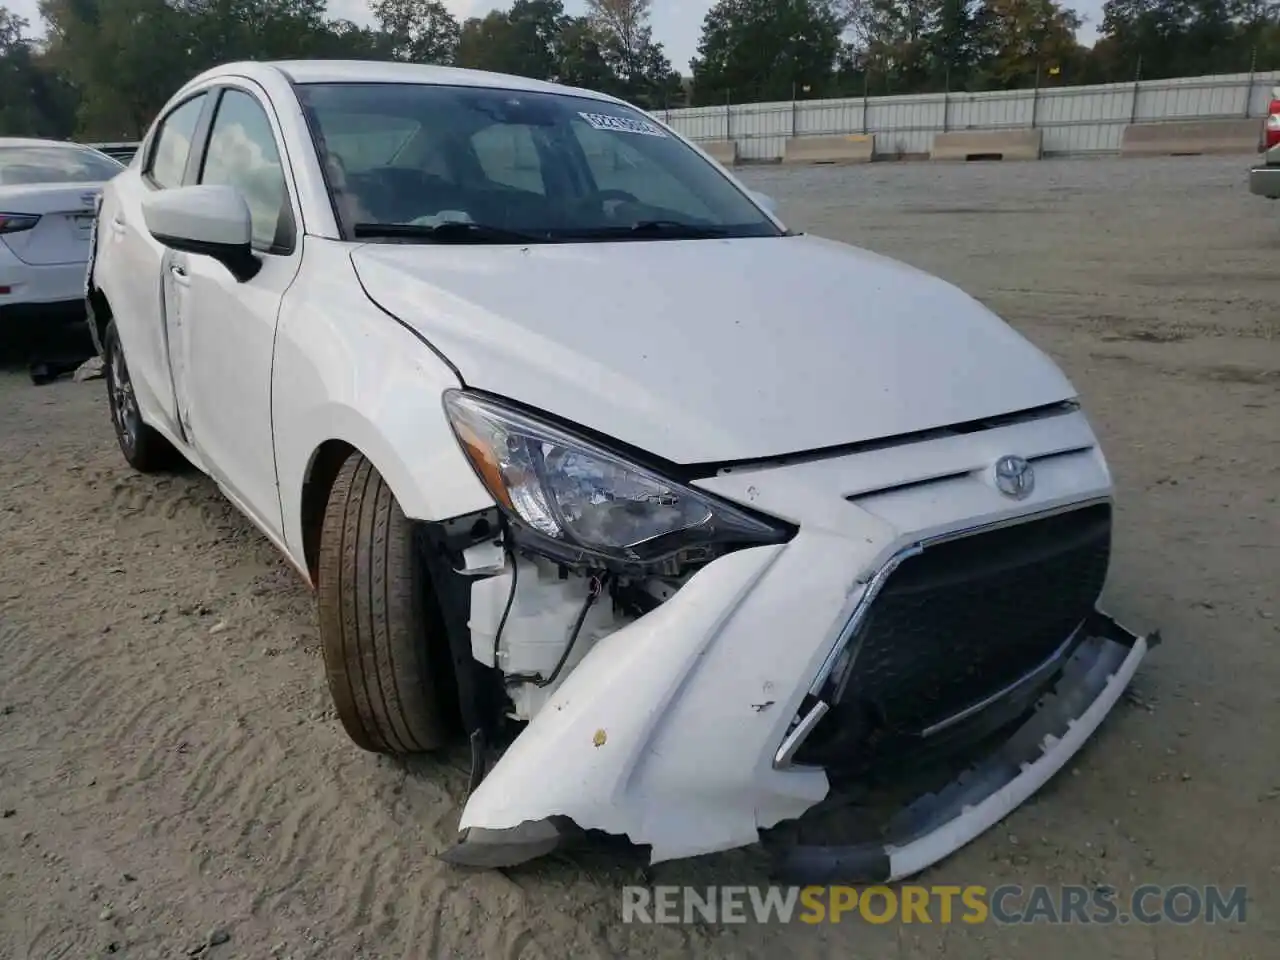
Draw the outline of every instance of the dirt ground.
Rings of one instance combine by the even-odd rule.
[[[1251,895],[1244,925],[1024,927],[913,925],[659,927],[621,924],[619,888],[647,875],[608,851],[560,857],[505,874],[454,871],[431,857],[451,841],[465,787],[465,759],[405,765],[362,753],[345,739],[327,702],[310,595],[267,543],[197,474],[145,479],[128,471],[112,440],[101,381],[33,386],[21,371],[0,377],[0,958],[178,957],[295,958],[711,956],[817,958],[1273,958],[1280,922],[1280,278],[1280,206],[1249,196],[1243,185],[1249,157],[1218,159],[1052,161],[1021,165],[876,165],[857,169],[749,170],[744,179],[777,197],[795,225],[873,248],[939,273],[979,296],[1057,358],[1077,384],[1108,450],[1120,491],[1117,550],[1106,598],[1110,611],[1136,628],[1161,627],[1166,642],[1143,665],[1134,689],[1071,769],[989,834],[925,876],[933,884],[1245,884]],[[653,869],[653,883],[760,881],[752,857],[736,853]]]

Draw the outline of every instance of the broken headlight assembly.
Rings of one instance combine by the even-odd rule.
[[[566,565],[596,567],[624,571],[650,571],[708,561],[732,548],[781,542],[790,538],[795,529],[782,522],[761,517],[650,470],[573,433],[490,398],[456,389],[445,392],[444,407],[460,444],[479,477],[513,525],[520,545]]]

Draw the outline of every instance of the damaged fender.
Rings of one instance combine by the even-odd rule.
[[[653,862],[722,850],[757,842],[759,829],[798,815],[827,795],[828,781],[822,769],[774,770],[774,753],[832,641],[830,610],[843,607],[858,559],[858,549],[843,537],[809,534],[785,545],[750,548],[721,558],[695,574],[676,595],[648,615],[602,639],[588,653],[483,780],[464,809],[460,824],[469,840],[445,858],[465,863],[468,843],[516,839],[485,836],[558,815],[581,827],[627,836],[635,843],[651,845]],[[749,770],[752,789],[743,790],[744,770]]]

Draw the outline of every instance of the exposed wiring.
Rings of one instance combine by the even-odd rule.
[[[590,610],[603,591],[608,575],[591,576],[586,599],[577,616],[565,648],[551,675],[544,679],[538,674],[514,674],[506,677],[506,683],[529,682],[540,688],[547,687],[556,681],[572,652]]]
[[[518,576],[518,563],[514,551],[510,545],[511,538],[509,530],[504,532],[503,541],[506,554],[511,566],[511,584],[508,597],[496,631],[493,643],[492,660],[494,667],[498,668],[498,658],[501,638],[516,595]]]

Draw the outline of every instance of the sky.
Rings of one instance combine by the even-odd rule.
[[[652,17],[655,39],[662,43],[674,67],[683,74],[687,74],[689,61],[695,55],[703,18],[714,0],[653,0]],[[1068,5],[1073,7],[1087,20],[1079,35],[1081,42],[1091,44],[1096,37],[1096,27],[1101,21],[1101,0],[1069,0]],[[445,4],[460,21],[471,16],[481,16],[497,7],[507,7],[509,3],[496,3],[491,0],[444,0]],[[371,18],[366,0],[329,0],[331,16],[349,19],[359,23],[370,23]],[[0,0],[0,5],[7,6],[32,23],[34,33],[41,32],[36,0]],[[565,0],[566,13],[581,14],[583,5],[581,0]]]

